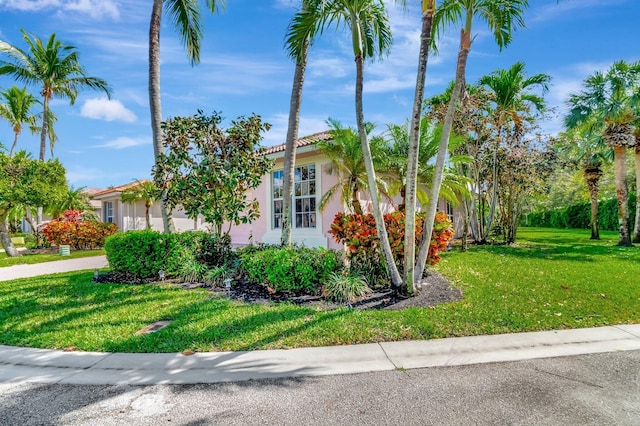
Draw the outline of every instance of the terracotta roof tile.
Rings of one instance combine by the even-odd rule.
[[[329,132],[325,131],[321,132],[299,138],[296,142],[296,148],[298,148],[314,144],[315,143],[321,141],[331,140],[332,138]],[[266,155],[272,154],[285,151],[285,144],[281,144],[266,148],[261,154]]]
[[[112,193],[122,192],[126,190],[134,187],[138,185],[138,182],[146,182],[149,180],[139,180],[141,181],[136,181],[132,182],[122,185],[110,188],[97,192],[93,194],[94,197]]]

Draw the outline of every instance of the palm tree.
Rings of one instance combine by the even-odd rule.
[[[124,191],[121,195],[121,202],[133,204],[139,201],[144,201],[145,207],[145,212],[146,228],[151,230],[150,209],[153,203],[158,200],[158,189],[152,181],[140,181],[138,180],[136,185]]]
[[[388,182],[390,195],[399,195],[403,198],[398,210],[406,211],[408,172],[407,158],[409,154],[410,144],[410,123],[408,122],[403,125],[391,124],[387,126],[387,151],[383,158],[385,162],[380,168],[384,177]],[[417,176],[416,197],[420,204],[424,206],[428,204],[429,197],[428,193],[433,179],[435,167],[431,160],[437,155],[438,147],[442,132],[442,125],[430,126],[427,118],[423,118],[421,128]],[[459,205],[461,196],[468,194],[467,185],[470,180],[451,169],[446,170],[439,195],[453,205]],[[461,155],[453,155],[448,158],[452,166],[468,162],[469,157]],[[451,139],[449,146],[451,151],[455,151],[465,140],[457,135]]]
[[[340,193],[344,205],[351,208],[354,213],[362,215],[363,211],[359,198],[359,194],[367,185],[367,175],[362,152],[362,145],[355,129],[343,127],[339,121],[329,119],[328,123],[331,128],[329,132],[332,138],[330,140],[317,142],[318,149],[331,160],[327,171],[329,175],[336,174],[338,181],[335,185],[326,190],[319,204],[320,211],[324,210],[330,200]],[[385,141],[379,137],[373,137],[370,144],[373,161],[376,166],[382,166],[386,152]],[[388,194],[386,183],[378,177],[377,188],[381,195],[391,202],[391,198]],[[375,126],[371,123],[365,123],[368,135]]]
[[[21,29],[22,36],[28,46],[28,52],[3,41],[0,41],[0,53],[6,54],[14,62],[0,61],[0,75],[12,75],[19,81],[29,84],[40,86],[43,100],[43,108],[40,141],[40,160],[44,161],[46,149],[46,138],[51,135],[48,126],[52,123],[49,111],[49,102],[54,96],[69,100],[70,104],[74,104],[80,90],[85,88],[102,91],[110,98],[110,89],[106,81],[99,78],[87,76],[85,69],[80,65],[78,52],[74,46],[64,44],[56,38],[55,34],[51,34],[45,46],[40,38]]]
[[[640,128],[637,127],[634,135],[636,143],[635,148],[635,164],[636,186],[636,210],[634,231],[633,235],[632,242],[636,243],[640,243]]]
[[[640,81],[640,62],[628,63],[624,61],[619,61],[614,63],[606,73],[597,72],[587,78],[584,83],[584,88],[580,93],[571,95],[568,102],[569,112],[565,119],[565,124],[568,129],[574,129],[587,123],[604,123],[604,130],[602,134],[605,144],[613,148],[614,154],[615,182],[618,207],[619,230],[620,234],[618,244],[623,247],[632,245],[630,237],[628,202],[628,190],[626,180],[626,150],[636,145],[633,122],[637,119],[633,109],[640,104],[638,93],[638,85]]]
[[[14,134],[14,140],[8,155],[11,157],[17,145],[19,136],[25,124],[35,133],[38,129],[36,126],[36,116],[31,113],[32,107],[38,103],[34,96],[28,93],[25,86],[22,90],[15,85],[7,90],[0,92],[0,96],[7,102],[0,104],[0,117],[4,118],[12,127]]]
[[[90,195],[85,191],[86,187],[83,186],[76,188],[69,186],[63,199],[58,203],[48,206],[48,211],[54,219],[59,218],[66,210],[78,210],[83,212],[83,218],[86,219],[90,218],[98,220],[93,207],[89,201]]]
[[[551,77],[542,73],[527,77],[524,71],[525,66],[524,62],[517,62],[508,69],[500,69],[480,78],[479,84],[486,87],[493,96],[495,106],[493,112],[495,123],[494,142],[492,163],[493,169],[492,195],[488,220],[481,238],[481,242],[486,242],[494,220],[497,201],[498,180],[497,163],[497,153],[503,135],[510,127],[515,135],[521,134],[523,122],[534,118],[531,112],[542,113],[546,110],[546,104],[544,98],[528,91],[536,87],[541,89],[543,94],[547,92]]]
[[[156,163],[160,154],[164,152],[162,140],[162,114],[160,92],[160,33],[163,5],[166,3],[173,24],[178,31],[187,50],[187,55],[192,65],[199,63],[200,59],[200,43],[202,36],[200,8],[198,0],[153,0],[152,10],[149,33],[149,84],[148,84],[154,156]],[[166,194],[161,195],[161,211],[165,233],[170,233],[175,231],[170,209],[167,204]],[[213,14],[218,6],[224,6],[224,0],[206,0],[206,6]]]
[[[433,224],[437,207],[438,197],[443,177],[444,167],[448,149],[448,144],[453,122],[456,105],[465,85],[465,74],[468,55],[470,51],[472,42],[472,26],[474,19],[478,17],[485,21],[494,36],[496,42],[501,49],[511,42],[513,30],[524,25],[523,17],[524,9],[528,7],[528,0],[444,0],[436,10],[433,19],[436,34],[444,30],[447,25],[462,21],[463,25],[460,35],[460,43],[456,67],[455,83],[443,125],[443,132],[436,160],[436,169],[424,226],[423,237],[419,249],[413,281],[421,279],[425,267],[429,249]]]
[[[364,118],[362,97],[364,76],[364,62],[366,58],[371,58],[388,53],[392,40],[387,12],[383,0],[334,0],[326,3],[307,5],[315,9],[307,13],[316,13],[319,17],[313,33],[322,33],[327,26],[334,24],[339,27],[343,25],[350,31],[353,52],[356,66],[355,99],[356,120],[359,138],[361,142],[364,162],[367,174],[367,180],[380,244],[393,285],[399,289],[402,284],[402,279],[395,264],[383,218],[378,193],[376,189],[378,180],[374,168],[372,154],[367,135],[367,130]]]

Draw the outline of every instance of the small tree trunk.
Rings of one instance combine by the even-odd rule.
[[[598,196],[599,188],[598,190],[599,180],[602,172],[598,169],[589,171],[585,170],[585,177],[590,196],[591,210],[591,219],[590,221],[591,235],[590,239],[599,240],[600,238],[599,234],[598,213]]]
[[[13,244],[11,238],[9,234],[8,217],[8,213],[3,213],[0,217],[0,240],[5,251],[8,257],[19,257],[20,253],[16,249]]]
[[[155,161],[164,150],[162,142],[162,130],[161,126],[162,118],[162,114],[160,92],[160,34],[163,0],[153,0],[152,12],[149,31],[149,82],[148,86],[151,118],[154,155]],[[160,207],[163,223],[164,233],[170,233],[175,232],[175,228],[165,191],[164,190],[160,200]]]
[[[615,185],[616,189],[616,195],[618,207],[619,233],[619,237],[618,246],[632,246],[630,236],[628,202],[628,190],[626,182],[626,165],[625,161],[626,153],[626,147],[617,145],[614,149]]]
[[[391,279],[393,286],[399,289],[402,285],[402,280],[395,263],[391,249],[380,205],[372,156],[366,133],[362,102],[362,94],[364,74],[364,62],[362,54],[358,54],[355,59],[356,65],[356,88],[355,92],[356,116],[358,131],[362,147],[364,162],[367,174],[368,183],[376,226],[378,237],[380,241],[380,247],[383,253]]]
[[[352,192],[352,198],[351,203],[355,214],[359,215],[363,215],[362,207],[360,203],[360,201],[358,197],[358,191],[357,187],[354,186]]]
[[[150,214],[150,210],[151,204],[147,202],[146,204],[145,202],[145,215],[146,225],[146,229],[149,230],[151,229]]]
[[[307,61],[308,47],[308,41],[306,41],[303,46],[300,58],[296,62],[293,85],[291,94],[288,127],[285,145],[283,181],[283,218],[281,240],[281,246],[291,246],[292,214],[293,207],[292,202],[295,167],[296,145],[298,134],[302,94]]]
[[[640,141],[636,138],[635,155],[635,164],[636,186],[636,207],[635,224],[633,238],[633,243],[640,243]]]
[[[17,145],[20,132],[19,131],[15,131],[14,134],[14,141],[12,146],[10,150],[9,156],[12,157],[15,149]]]

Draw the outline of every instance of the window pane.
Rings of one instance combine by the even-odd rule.
[[[309,227],[308,216],[309,215],[305,214],[302,217],[302,225],[304,228],[308,228]]]
[[[309,180],[315,180],[315,165],[310,165],[309,168]]]
[[[301,190],[301,183],[295,183],[295,196],[300,196],[302,195]]]
[[[303,182],[301,185],[301,195],[304,196],[309,195],[309,183],[307,182]]]
[[[302,167],[301,168],[301,172],[302,180],[308,180],[308,167],[306,166]]]
[[[315,189],[315,181],[310,181],[309,184],[309,195],[314,195],[316,194]]]
[[[301,199],[297,199],[295,203],[296,213],[302,212],[302,201]]]
[[[294,177],[294,181],[296,182],[300,182],[301,180],[301,175],[300,168],[296,168],[295,170]]]
[[[316,226],[316,215],[313,211],[313,213],[310,213],[309,218],[310,216],[310,226],[311,228],[315,228]]]
[[[310,198],[310,210],[313,212],[315,212],[316,208],[316,199],[314,198]]]
[[[302,226],[302,215],[300,214],[296,214],[296,226],[297,228],[301,228]]]

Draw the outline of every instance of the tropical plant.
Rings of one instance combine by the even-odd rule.
[[[98,219],[93,207],[89,201],[90,195],[85,191],[86,187],[82,186],[78,188],[74,188],[73,186],[69,186],[62,200],[57,203],[49,203],[44,207],[52,217],[54,219],[61,217],[66,210],[75,210],[83,212],[83,216],[84,220],[96,220]]]
[[[628,191],[626,180],[626,149],[636,146],[633,123],[637,118],[634,108],[640,105],[640,97],[638,93],[638,88],[640,81],[640,62],[628,63],[624,61],[618,61],[613,64],[606,73],[596,72],[585,80],[582,91],[571,95],[567,103],[570,111],[565,118],[565,124],[568,129],[573,129],[588,123],[593,123],[598,127],[600,122],[606,124],[602,134],[605,144],[613,148],[616,183],[616,194],[618,202],[619,236],[618,245],[625,246],[632,245],[629,226]]]
[[[383,0],[335,0],[325,3],[313,5],[315,10],[308,13],[321,13],[321,17],[317,22],[315,31],[320,34],[330,25],[343,26],[349,30],[356,67],[355,94],[355,104],[356,122],[361,143],[365,168],[367,173],[367,181],[380,242],[393,284],[399,288],[402,284],[402,279],[394,262],[392,254],[384,224],[379,195],[377,189],[377,180],[364,117],[363,104],[364,60],[386,54],[390,48],[392,39],[387,11]]]
[[[200,8],[198,0],[153,0],[149,31],[149,82],[148,86],[154,154],[154,158],[156,162],[163,151],[162,136],[162,115],[160,91],[160,33],[163,7],[166,3],[173,25],[178,31],[186,48],[188,57],[192,65],[200,63],[200,43],[202,36]],[[161,212],[165,234],[175,231],[171,215],[171,210],[168,205],[164,192],[161,196]],[[206,0],[206,6],[213,14],[218,7],[224,5],[224,0]]]
[[[14,133],[14,140],[8,155],[12,156],[17,145],[19,136],[23,130],[23,126],[27,125],[32,132],[36,133],[39,129],[36,124],[36,116],[30,112],[34,105],[39,103],[34,96],[27,92],[26,87],[20,89],[15,85],[10,88],[0,92],[0,96],[6,101],[0,105],[0,117],[5,119],[11,126]]]
[[[356,302],[363,297],[372,293],[372,290],[368,286],[366,278],[360,275],[355,274],[339,273],[332,272],[327,279],[324,285],[323,295],[329,299],[338,302],[345,302],[349,304]]]
[[[632,239],[632,242],[636,243],[640,243],[640,127],[636,126],[636,130],[634,134],[636,142],[635,149],[635,158],[636,194],[636,207],[635,222],[634,231]]]
[[[381,168],[381,174],[388,182],[389,194],[394,196],[399,194],[403,200],[398,209],[406,214],[408,171],[407,159],[409,155],[410,143],[409,121],[405,125],[389,124],[385,135],[387,139],[387,151],[383,157],[384,162]],[[416,197],[422,206],[427,206],[429,197],[428,193],[434,174],[434,166],[431,160],[436,156],[442,131],[442,125],[430,126],[429,119],[425,117],[420,127],[421,131],[418,164],[418,179],[416,189]],[[445,172],[439,196],[454,205],[459,205],[462,198],[468,194],[467,184],[471,182],[464,176],[457,173],[454,167],[448,167]],[[469,161],[467,156],[454,154],[449,156],[449,162],[452,166]],[[454,134],[449,145],[450,151],[455,151],[465,140]]]
[[[464,89],[465,76],[467,60],[473,39],[472,34],[472,25],[476,17],[485,21],[493,35],[500,49],[508,45],[512,38],[513,31],[518,27],[524,26],[523,14],[528,5],[528,0],[444,0],[435,11],[433,24],[436,35],[443,31],[448,25],[463,21],[463,26],[460,35],[460,44],[456,67],[455,81],[443,125],[443,132],[436,160],[436,169],[429,204],[427,209],[426,226],[420,246],[414,276],[414,282],[422,277],[427,260],[430,237],[430,232],[436,212],[438,197],[441,185],[448,148],[448,144],[458,100]]]
[[[330,125],[331,140],[317,142],[318,149],[331,160],[327,170],[328,174],[337,176],[337,183],[326,190],[319,203],[320,211],[324,210],[330,200],[340,193],[342,197],[342,203],[356,214],[364,214],[359,198],[360,192],[367,188],[367,174],[364,162],[361,142],[357,133],[353,128],[345,127],[337,120],[330,119],[326,122]],[[384,156],[386,152],[385,141],[379,137],[373,137],[370,142],[371,154],[375,165],[379,167],[383,166]],[[377,176],[376,183],[379,193],[391,203],[391,198],[388,193],[386,183]],[[373,123],[365,123],[367,135],[374,129]]]
[[[121,202],[133,204],[143,200],[145,207],[145,213],[146,229],[151,229],[150,213],[150,209],[153,203],[158,200],[159,191],[155,184],[151,181],[144,180],[144,181],[137,180],[135,185],[125,190],[121,195]]]
[[[44,162],[47,135],[51,136],[49,127],[51,120],[49,113],[49,102],[54,96],[69,100],[73,106],[80,90],[85,88],[102,91],[110,98],[110,89],[106,81],[99,78],[88,76],[85,70],[80,64],[77,49],[73,46],[64,44],[56,38],[55,34],[51,34],[45,45],[41,39],[21,29],[22,37],[28,46],[28,50],[23,50],[4,41],[0,41],[0,52],[8,56],[12,61],[0,61],[0,75],[13,75],[18,81],[40,87],[43,100],[43,109],[40,142],[40,152],[39,159]],[[51,147],[53,150],[53,141],[51,139]]]
[[[488,218],[480,242],[485,242],[491,230],[495,215],[498,198],[498,161],[497,154],[501,146],[509,142],[502,140],[510,137],[516,139],[522,136],[525,121],[532,122],[536,117],[535,113],[541,114],[546,110],[546,104],[544,98],[528,91],[533,88],[540,88],[543,94],[548,91],[548,85],[551,80],[550,76],[542,73],[527,77],[524,70],[525,66],[524,62],[517,62],[508,69],[499,69],[480,78],[479,84],[487,88],[492,97],[494,107],[491,113],[494,119],[492,166],[492,193]]]

